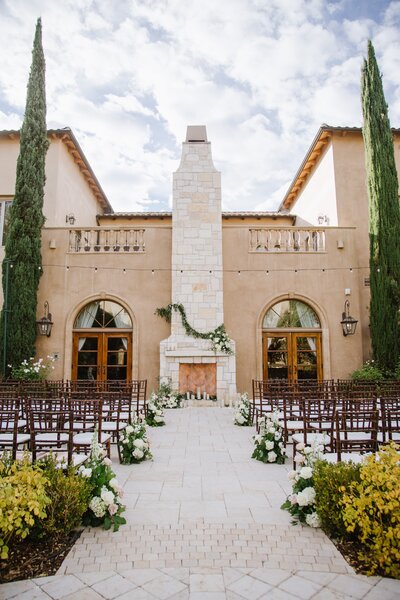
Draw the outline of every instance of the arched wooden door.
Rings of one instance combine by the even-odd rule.
[[[285,379],[293,381],[311,379],[322,379],[323,371],[321,339],[320,322],[314,310],[303,302],[296,300],[286,300],[278,303],[268,310],[263,322],[263,379]]]
[[[85,306],[80,312],[74,324],[73,345],[72,379],[101,381],[106,380],[121,380],[130,381],[132,369],[132,323],[128,314],[122,306],[115,302],[103,300],[93,302]]]

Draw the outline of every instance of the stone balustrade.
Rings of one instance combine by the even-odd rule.
[[[141,253],[145,252],[144,229],[120,228],[113,228],[95,227],[97,228],[83,229],[74,228],[69,230],[69,253],[96,252],[109,253],[120,252]]]
[[[321,228],[309,227],[310,228],[296,227],[289,227],[285,228],[271,228],[249,229],[249,252],[259,252],[264,253],[268,252],[277,253],[299,252],[312,253],[320,253],[326,251],[325,242],[325,230]]]

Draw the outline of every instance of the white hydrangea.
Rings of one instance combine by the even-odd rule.
[[[91,468],[87,468],[82,466],[79,470],[80,475],[85,478],[90,478],[92,475],[92,470]]]
[[[307,466],[305,466],[301,468],[299,472],[299,476],[304,479],[309,479],[312,477],[313,473],[312,468]]]
[[[112,489],[116,491],[117,490],[120,488],[117,478],[115,478],[115,477],[111,479],[108,484]]]
[[[104,502],[100,497],[96,496],[91,499],[91,500],[89,504],[89,508],[92,510],[96,517],[100,518],[104,516],[106,512],[106,506]]]
[[[163,417],[157,414],[156,414],[154,418],[154,421],[158,423],[164,422],[163,421]]]
[[[144,448],[144,441],[140,438],[138,438],[134,440],[133,445],[137,448],[141,449]]]
[[[134,448],[136,449],[132,452],[132,456],[137,460],[138,460],[142,459],[144,455],[143,451],[138,448]]]
[[[274,446],[274,442],[269,440],[266,440],[265,444],[266,450],[273,450]]]
[[[107,506],[114,503],[115,499],[114,493],[110,490],[108,490],[104,485],[101,491],[101,498],[106,505]]]
[[[128,435],[132,433],[133,433],[134,429],[131,425],[128,425],[125,429],[125,431]]]
[[[242,425],[245,421],[245,420],[242,414],[240,412],[235,415],[235,420],[238,424]]]
[[[275,462],[277,458],[277,454],[273,451],[269,451],[271,452],[268,452],[267,457],[268,462]]]
[[[310,526],[316,528],[320,527],[321,525],[319,517],[317,513],[315,512],[312,513],[307,515],[306,516],[306,523]]]
[[[313,504],[315,504],[316,493],[314,488],[310,486],[310,487],[305,488],[304,490],[297,493],[297,501],[299,505],[300,506],[307,506]]]

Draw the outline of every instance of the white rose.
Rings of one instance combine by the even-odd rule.
[[[261,439],[262,441],[262,436],[260,435],[255,435],[254,438],[255,443],[258,443],[256,444],[260,443]]]
[[[288,479],[292,481],[297,479],[297,472],[293,470],[288,473]]]
[[[106,505],[107,506],[114,503],[115,498],[113,492],[104,487],[103,486],[101,493],[101,498]]]
[[[313,448],[310,446],[306,446],[303,451],[305,455],[309,455],[309,454],[313,453]]]
[[[139,460],[143,458],[144,454],[139,448],[136,448],[132,453],[133,457],[137,460]]]
[[[144,443],[142,439],[139,438],[134,440],[133,445],[137,448],[142,449],[144,447]]]
[[[125,431],[128,435],[132,433],[133,433],[134,429],[131,425],[128,425],[125,429]]]
[[[276,441],[280,440],[282,436],[282,433],[280,431],[276,431],[274,435]]]
[[[163,422],[163,417],[158,415],[155,415],[154,420],[155,422],[159,423]]]
[[[275,433],[275,427],[271,426],[267,428],[267,432],[273,434]]]
[[[266,450],[273,450],[274,446],[274,442],[269,440],[268,439],[265,443]]]
[[[306,448],[305,447],[304,443],[301,443],[297,444],[297,449],[298,451],[302,451]]]
[[[267,457],[268,462],[275,462],[277,457],[277,454],[275,452],[271,451],[272,452],[268,452]]]
[[[236,422],[239,424],[242,424],[246,421],[241,413],[237,413],[235,417]]]
[[[301,454],[297,453],[294,458],[294,462],[297,464],[303,464],[305,461],[305,457]]]
[[[312,468],[310,467],[305,466],[301,468],[299,472],[299,476],[304,479],[309,479],[312,477],[313,473]]]

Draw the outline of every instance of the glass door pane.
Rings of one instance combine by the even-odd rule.
[[[130,340],[128,336],[124,335],[117,336],[104,334],[106,336],[105,375],[105,379],[110,380],[128,380],[128,366],[129,362],[128,357],[130,346],[129,344]]]
[[[319,379],[320,375],[319,371],[320,365],[320,350],[319,337],[316,335],[304,334],[294,334],[294,371],[297,375],[297,380]]]
[[[73,378],[81,380],[97,380],[99,373],[98,367],[99,365],[99,339],[97,335],[93,336],[83,335],[75,334],[76,359],[76,363],[74,371]]]
[[[269,335],[264,335],[264,379],[289,379],[289,337],[286,335],[273,336]]]

